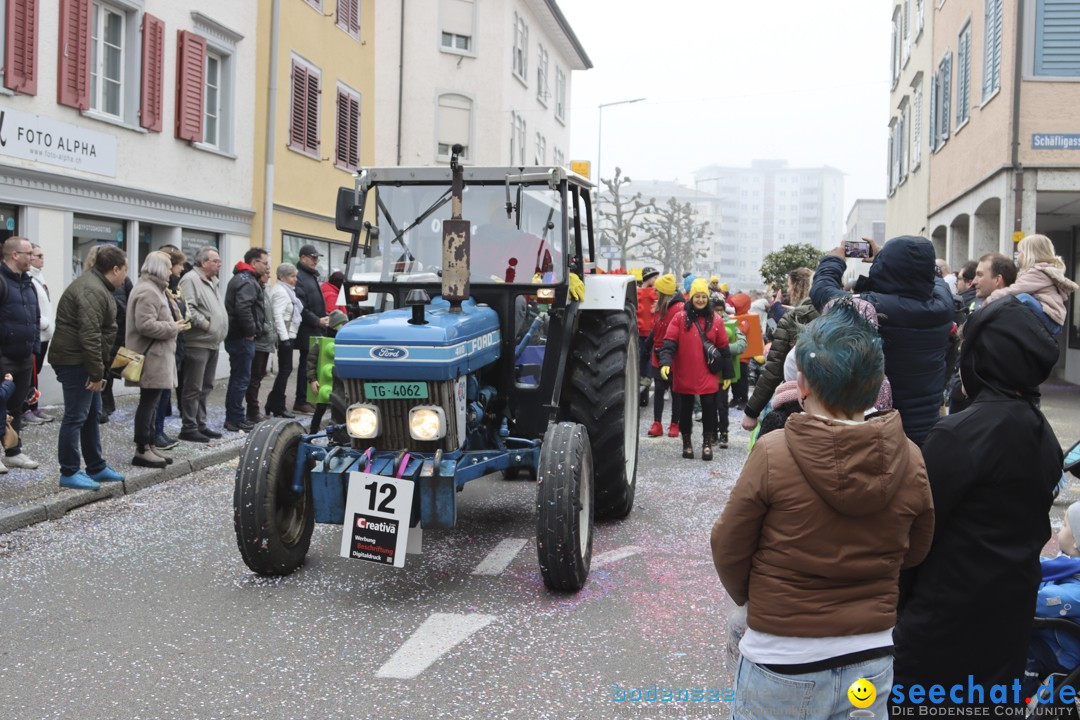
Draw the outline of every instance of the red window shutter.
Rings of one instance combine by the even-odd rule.
[[[90,23],[92,0],[60,0],[58,67],[58,103],[86,111],[90,106],[89,88],[90,84]]]
[[[179,139],[200,143],[203,137],[206,42],[204,38],[192,32],[180,30],[178,36],[177,104],[176,109],[175,136]]]
[[[317,153],[320,147],[319,128],[319,111],[321,90],[320,85],[320,77],[313,73],[307,73],[306,103],[305,114],[306,127],[304,139],[304,149],[309,152]]]
[[[6,12],[4,63],[4,86],[14,91],[36,96],[37,86],[37,64],[38,0],[8,0]]]
[[[143,29],[142,68],[140,114],[140,126],[154,132],[162,132],[163,96],[164,34],[164,22],[148,13],[144,15]]]
[[[357,98],[351,96],[348,98],[349,110],[349,167],[356,170],[359,166],[359,133],[360,111],[360,104]]]
[[[349,144],[348,129],[349,125],[348,108],[348,97],[339,89],[337,92],[337,100],[336,155],[336,165],[343,167],[349,167]]]
[[[289,146],[302,151],[305,150],[305,143],[307,120],[306,116],[308,80],[307,68],[293,61],[292,66],[292,81],[290,115]]]

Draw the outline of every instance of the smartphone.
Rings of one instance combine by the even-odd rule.
[[[844,240],[844,253],[846,258],[871,258],[871,249],[870,242],[865,240]]]

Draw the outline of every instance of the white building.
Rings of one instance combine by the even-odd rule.
[[[592,64],[555,0],[426,0],[422,2],[379,2],[376,6],[376,90],[375,163],[379,166],[426,166],[449,163],[451,146],[458,142],[466,147],[464,163],[482,165],[506,165],[566,164],[569,147],[569,105],[572,71],[592,68]]]
[[[89,247],[101,241],[126,249],[133,277],[148,251],[170,242],[191,254],[205,244],[220,248],[227,268],[250,246],[253,126],[256,7],[250,2],[223,3],[210,0],[62,0],[58,3],[33,0],[2,0],[3,16],[16,19],[0,32],[1,42],[15,57],[6,67],[0,97],[0,239],[20,234],[41,245],[45,253],[44,278],[56,303],[64,287],[79,273]],[[46,402],[59,401],[59,391],[48,371],[41,379]]]
[[[848,213],[844,240],[856,241],[865,238],[872,239],[880,247],[886,241],[886,201],[882,199],[857,199]]]
[[[759,269],[765,254],[791,244],[806,243],[824,249],[834,247],[843,234],[842,209],[844,190],[843,174],[839,170],[826,166],[814,168],[789,168],[783,160],[756,160],[747,168],[710,165],[695,173],[695,186],[719,197],[723,223],[720,240],[724,246],[736,248],[740,282],[757,286],[761,284]]]

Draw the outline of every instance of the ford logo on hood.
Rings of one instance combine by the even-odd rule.
[[[409,354],[408,349],[394,346],[379,346],[371,349],[370,356],[375,359],[395,359],[393,360],[407,358]]]

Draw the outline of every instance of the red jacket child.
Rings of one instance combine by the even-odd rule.
[[[686,395],[707,395],[716,393],[720,387],[719,376],[709,372],[706,365],[702,335],[720,350],[723,361],[722,375],[727,380],[734,376],[727,333],[721,318],[707,306],[703,313],[696,310],[688,300],[667,326],[660,361],[661,366],[667,365],[671,367],[672,388],[674,392]],[[691,324],[689,318],[695,319]]]
[[[663,316],[664,317],[656,316],[654,321],[653,330],[653,352],[651,353],[652,365],[655,369],[660,367],[659,356],[664,344],[667,328],[676,315],[683,311],[684,297],[679,293],[675,293],[671,300],[670,304]]]
[[[658,299],[658,292],[652,287],[642,287],[637,289],[637,323],[639,336],[644,338],[652,331],[654,323],[653,309]]]

